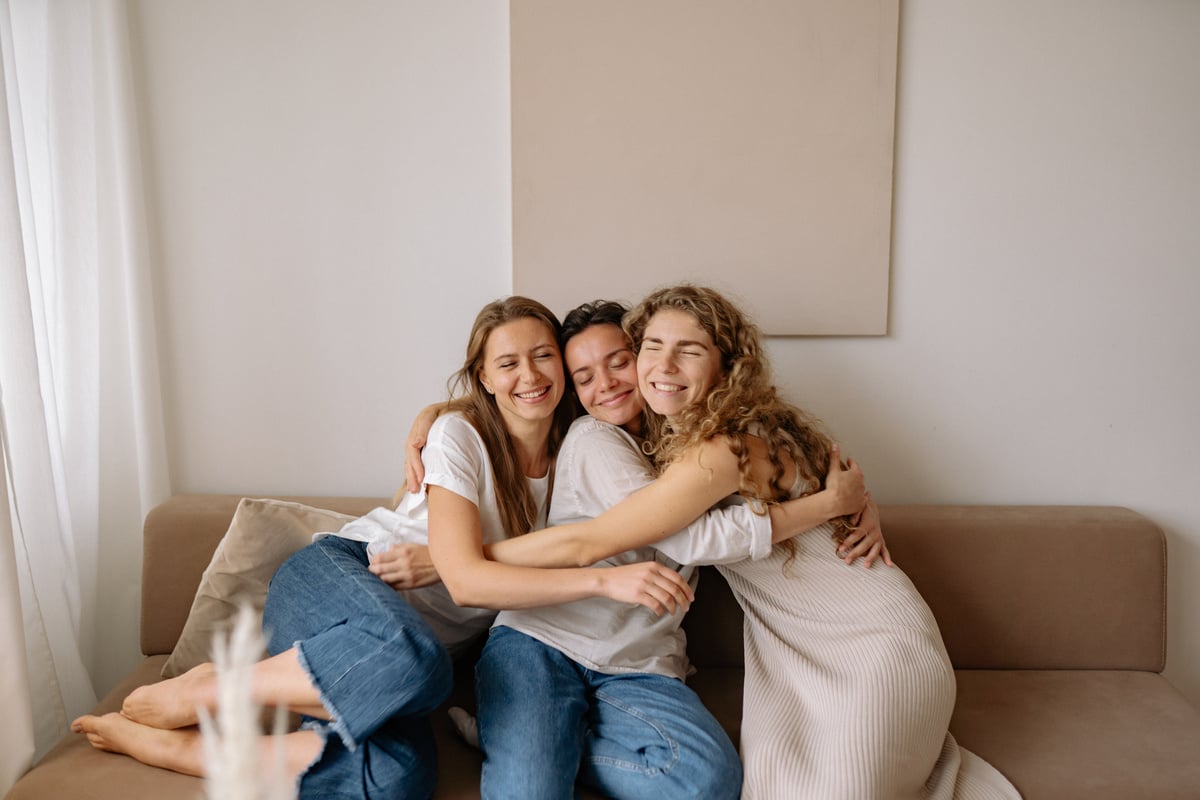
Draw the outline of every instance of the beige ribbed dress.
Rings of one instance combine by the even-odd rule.
[[[794,538],[798,554],[784,567],[788,552],[778,545],[768,558],[719,566],[745,613],[745,680],[741,751],[745,767],[744,800],[881,800],[919,798],[983,800],[1020,798],[1012,783],[985,761],[958,746],[947,730],[956,693],[954,675],[933,614],[900,567],[846,565],[835,557],[828,524]]]

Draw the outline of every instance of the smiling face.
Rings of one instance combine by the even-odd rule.
[[[655,313],[646,324],[637,358],[638,383],[645,401],[655,412],[670,418],[703,399],[721,376],[721,356],[711,337],[690,313],[673,309],[662,309]]]
[[[642,397],[638,390],[635,360],[624,332],[614,324],[599,324],[589,326],[568,340],[564,349],[564,357],[578,396],[585,411],[599,420],[624,427],[632,432],[639,430],[642,416]]]
[[[485,344],[483,362],[479,372],[479,378],[485,389],[495,396],[497,407],[510,430],[530,422],[551,421],[555,410],[564,393],[565,383],[561,356],[552,330],[540,320],[529,316],[508,322],[493,329]]]

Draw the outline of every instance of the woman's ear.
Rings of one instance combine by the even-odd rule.
[[[484,376],[484,371],[481,366],[477,366],[474,372],[475,378],[489,395],[494,395],[494,389],[488,382]]]

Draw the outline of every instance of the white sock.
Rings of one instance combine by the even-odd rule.
[[[458,735],[468,744],[479,750],[478,726],[476,718],[460,707],[452,707],[448,709],[448,714]]]

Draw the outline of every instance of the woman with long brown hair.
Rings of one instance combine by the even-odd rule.
[[[543,525],[554,458],[573,413],[560,402],[567,391],[557,339],[560,324],[544,305],[520,296],[486,305],[472,325],[465,362],[456,377],[461,409],[439,419],[429,437],[424,494],[406,496],[396,510],[378,509],[334,535],[324,535],[289,558],[273,577],[263,615],[270,656],[254,666],[252,700],[263,706],[287,706],[308,718],[305,727],[284,737],[284,761],[302,797],[426,797],[432,794],[436,761],[428,714],[447,697],[451,681],[450,650],[489,626],[495,608],[565,602],[598,595],[645,606],[658,613],[690,602],[691,589],[671,570],[656,564],[640,564],[605,572],[589,569],[541,571],[493,565],[478,586],[450,587],[437,583],[399,593],[369,570],[368,546],[403,540],[479,547]],[[72,726],[99,749],[125,753],[150,764],[194,775],[205,773],[198,724],[199,709],[214,711],[217,701],[215,669],[204,664],[176,678],[135,690],[116,714],[80,717]]]

